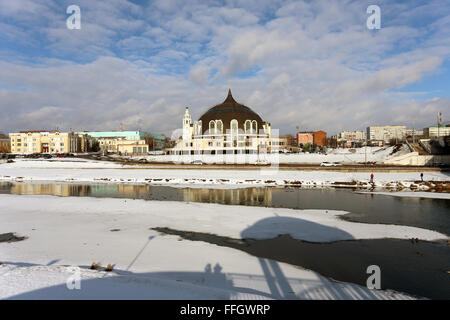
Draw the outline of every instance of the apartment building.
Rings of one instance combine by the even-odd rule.
[[[432,126],[423,129],[423,135],[428,138],[434,138],[441,137],[450,136],[450,125],[444,125],[442,126]]]
[[[407,130],[406,126],[371,126],[367,128],[367,135],[368,143],[372,145],[377,145],[382,144],[389,143],[391,139],[396,139],[400,141],[406,138],[406,130]]]
[[[10,139],[8,138],[0,138],[0,153],[9,153],[11,152],[11,148]]]
[[[16,133],[10,133],[9,135],[11,143],[11,153],[27,154],[40,153],[58,153],[81,152],[81,138],[77,135],[73,133],[65,133],[57,131],[23,131]]]

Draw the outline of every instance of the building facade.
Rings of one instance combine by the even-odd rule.
[[[122,139],[117,141],[117,152],[121,155],[147,155],[148,153],[148,146],[145,141],[146,140],[126,140]]]
[[[325,147],[327,143],[327,136],[325,131],[320,130],[318,131],[313,132],[313,144],[317,146]]]
[[[313,134],[312,132],[299,132],[297,134],[298,147],[304,146],[309,143],[310,144],[312,145],[314,141]]]
[[[393,139],[400,141],[404,140],[406,137],[406,130],[407,130],[406,126],[369,126],[366,131],[368,143],[372,145],[380,145],[380,143],[384,144],[389,143]]]
[[[80,132],[76,132],[79,134],[86,134],[92,137],[97,139],[106,138],[121,138],[127,140],[140,140],[145,139],[146,134],[144,132],[140,131],[84,131]]]
[[[77,134],[71,133],[65,133],[57,131],[23,131],[18,133],[10,133],[9,135],[11,143],[11,153],[27,154],[40,153],[58,153],[83,152],[81,149],[81,139]]]
[[[342,147],[360,147],[366,144],[366,133],[363,131],[342,131],[336,139],[337,139],[337,144]]]
[[[142,155],[146,154],[150,150],[146,141],[147,134],[143,132],[139,131],[85,131],[83,132],[78,132],[79,135],[83,134],[93,138],[97,140],[99,147],[100,151],[112,153],[119,153],[123,155]]]
[[[10,139],[8,138],[0,138],[0,153],[10,153],[11,151],[11,146]]]
[[[432,138],[449,136],[450,134],[450,126],[448,123],[447,125],[439,126],[432,126],[423,129],[423,135],[427,138]]]
[[[297,142],[299,147],[305,146],[309,143],[311,145],[319,146],[323,147],[327,145],[326,131],[318,130],[320,131],[306,132],[298,132],[297,135]]]
[[[210,108],[200,117],[198,121],[193,122],[187,106],[182,121],[182,131],[174,147],[167,150],[171,154],[179,155],[196,154],[249,154],[270,152],[272,148],[271,141],[271,130],[270,123],[263,121],[260,116],[248,107],[235,101],[229,89],[228,95],[224,102]],[[274,145],[274,149],[279,147]]]

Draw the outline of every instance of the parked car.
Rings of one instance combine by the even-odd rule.
[[[253,164],[258,165],[268,165],[268,161],[266,160],[258,160]]]
[[[340,166],[341,164],[338,162],[323,162],[319,165],[321,166],[328,167],[336,166]]]
[[[204,163],[200,160],[195,160],[191,162],[191,164],[200,165],[201,165]]]

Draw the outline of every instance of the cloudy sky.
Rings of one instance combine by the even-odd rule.
[[[113,0],[109,1],[76,0],[66,1],[36,0],[0,0],[0,131],[9,132],[26,129],[118,130],[121,122],[126,130],[140,130],[169,134],[180,125],[185,106],[189,106],[195,120],[211,106],[223,101],[230,87],[236,100],[250,107],[283,133],[295,133],[297,125],[302,131],[323,129],[331,134],[344,130],[362,129],[369,125],[405,124],[410,127],[421,128],[435,123],[438,111],[443,111],[445,121],[450,118],[450,2],[441,0],[419,1],[309,1],[239,0],[209,1],[172,0],[156,1]],[[81,10],[81,30],[71,30],[66,27],[67,6],[77,4]],[[366,7],[376,3],[381,9],[381,30],[368,30]]]

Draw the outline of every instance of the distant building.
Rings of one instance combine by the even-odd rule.
[[[298,132],[297,135],[298,147],[304,146],[309,143],[311,145],[322,146],[322,147],[327,145],[327,141],[326,132],[324,131],[318,130],[320,131],[308,132]]]
[[[141,131],[83,131],[81,132],[76,132],[79,134],[86,134],[94,138],[100,139],[101,138],[122,138],[126,140],[140,140],[145,139],[145,133]]]
[[[91,137],[95,138],[98,142],[100,150],[112,153],[118,153],[126,155],[141,155],[146,154],[149,150],[148,145],[145,140],[146,136],[146,133],[139,131],[84,131],[82,132],[78,132],[78,134],[86,134]]]
[[[400,141],[404,140],[406,137],[406,126],[371,126],[367,128],[367,135],[368,143],[372,145],[377,145],[389,143],[393,139]]]
[[[312,145],[314,140],[313,133],[311,132],[299,132],[297,134],[298,147],[304,146],[309,143],[310,144]]]
[[[0,153],[10,153],[11,151],[11,146],[10,139],[8,138],[0,138]]]
[[[128,155],[147,155],[148,151],[148,146],[145,141],[146,140],[126,140],[122,139],[117,141],[117,151],[119,154],[127,156]]]
[[[450,124],[445,124],[447,125],[439,126],[431,126],[423,129],[423,135],[427,138],[432,138],[448,136],[450,135]]]
[[[82,145],[80,136],[73,133],[65,133],[57,131],[22,131],[18,133],[10,133],[9,135],[11,142],[11,152],[14,153],[30,154],[37,153],[59,153],[80,152],[84,152],[81,148]]]
[[[321,131],[317,131],[313,132],[313,144],[317,146],[325,147],[327,143],[327,138],[326,133],[327,132],[319,130]]]
[[[162,135],[148,133],[147,135],[146,133],[145,139],[149,147],[149,150],[155,151],[156,150],[164,150],[168,145],[167,140],[168,140],[166,136]]]
[[[337,140],[337,144],[342,147],[359,147],[365,144],[366,138],[366,133],[363,131],[342,131],[336,139]]]
[[[356,141],[365,140],[366,138],[366,133],[363,131],[342,131],[339,135],[340,138],[349,141]]]
[[[272,148],[277,146],[279,151],[286,152],[294,152],[294,153],[298,152],[297,138],[291,135],[285,135],[287,136],[273,137],[272,136],[271,143]]]
[[[422,137],[424,135],[424,131],[422,130],[411,129],[407,129],[406,132],[406,136],[409,137],[409,136]]]

